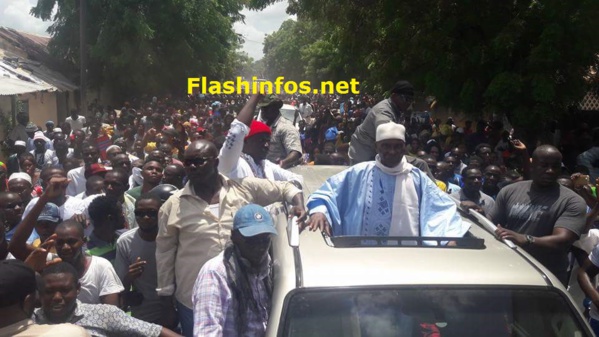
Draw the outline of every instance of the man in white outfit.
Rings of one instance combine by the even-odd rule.
[[[249,177],[265,178],[270,180],[279,181],[289,181],[301,188],[301,184],[302,180],[301,176],[282,168],[278,165],[266,160],[270,145],[271,133],[270,129],[266,124],[252,119],[253,113],[262,96],[258,94],[252,96],[242,109],[235,120],[232,123],[224,144],[220,150],[218,171],[232,179],[238,179]]]

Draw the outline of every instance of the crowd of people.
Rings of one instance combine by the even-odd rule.
[[[273,234],[278,235],[269,212],[274,203],[287,202],[302,228],[325,231],[328,235],[427,236],[462,237],[468,230],[456,212],[457,206],[479,210],[497,224],[497,238],[510,240],[530,253],[567,285],[575,262],[581,266],[577,279],[588,297],[591,321],[599,327],[599,294],[591,282],[599,272],[599,230],[594,228],[599,209],[595,183],[599,175],[599,130],[581,126],[577,134],[565,135],[531,146],[519,141],[506,121],[468,121],[459,126],[452,120],[421,119],[410,113],[415,91],[409,82],[399,81],[389,91],[389,98],[381,99],[374,96],[344,97],[333,95],[290,96],[260,95],[192,95],[182,98],[143,98],[127,102],[117,111],[110,107],[90,106],[89,116],[82,116],[74,109],[63,122],[49,121],[42,127],[29,122],[28,113],[18,113],[15,126],[4,141],[9,152],[0,168],[0,218],[1,222],[0,265],[0,336],[30,336],[48,332],[76,336],[217,336],[264,335],[269,316],[273,261],[268,253]],[[349,165],[348,169],[334,176],[304,202],[302,190],[303,177],[288,170],[295,165]],[[297,110],[290,118],[280,113],[285,102]],[[572,154],[574,138],[589,145]]]

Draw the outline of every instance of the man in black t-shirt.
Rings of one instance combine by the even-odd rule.
[[[561,172],[561,164],[562,156],[558,149],[549,145],[544,145],[539,147],[533,152],[531,173],[532,181],[523,181],[512,184],[502,189],[498,195],[493,208],[488,215],[491,220],[499,226],[495,233],[500,238],[510,240],[527,251],[560,279],[565,286],[568,282],[567,275],[568,260],[567,255],[572,243],[578,239],[585,225],[586,205],[583,199],[573,191],[558,184],[557,179]]]

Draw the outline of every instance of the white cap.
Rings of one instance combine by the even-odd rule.
[[[376,142],[390,139],[397,139],[401,140],[405,142],[405,128],[403,125],[395,123],[391,121],[390,122],[379,125],[376,130]]]
[[[8,180],[9,182],[16,179],[23,179],[32,184],[32,180],[29,174],[22,172],[19,172],[11,174]]]
[[[45,143],[47,140],[47,139],[44,135],[42,131],[35,131],[33,139],[34,141],[40,139],[44,141]]]
[[[15,141],[14,146],[21,146],[26,147],[26,145],[25,141],[20,140],[16,140],[18,141]]]
[[[53,129],[53,132],[56,133],[61,133],[63,132],[61,128],[56,127],[56,128]]]
[[[120,146],[116,145],[110,145],[110,146],[106,148],[106,152],[107,152],[113,149],[121,149]]]

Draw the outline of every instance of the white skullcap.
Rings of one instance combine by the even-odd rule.
[[[112,145],[106,148],[106,152],[107,152],[113,149],[117,149],[121,150],[120,146],[116,145]]]
[[[16,140],[18,141],[15,141],[14,146],[22,146],[26,147],[26,145],[25,141],[20,140]]]
[[[376,142],[390,139],[397,139],[401,140],[405,142],[405,128],[403,125],[395,123],[391,121],[390,122],[379,125],[376,130]]]
[[[32,180],[29,174],[22,172],[19,172],[11,174],[8,180],[10,182],[11,180],[22,179],[23,179],[32,184]]]
[[[53,131],[55,133],[61,133],[63,132],[62,129],[57,127],[58,128],[54,128]]]

